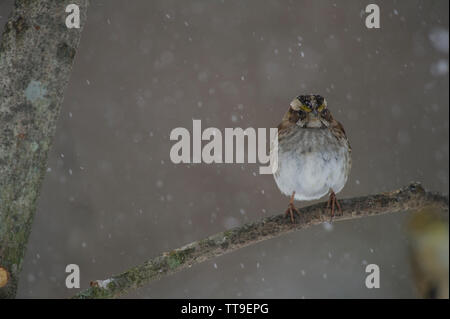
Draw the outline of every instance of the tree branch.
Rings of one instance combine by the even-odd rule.
[[[80,7],[80,23],[82,27],[86,19],[88,0],[16,0],[13,11],[5,27],[0,48],[0,298],[15,298],[22,263],[43,178],[46,170],[48,153],[53,137],[63,98],[63,93],[69,79],[82,28],[68,29],[65,24],[66,16],[65,7],[72,2]]]
[[[114,298],[152,281],[210,259],[268,239],[276,237],[329,220],[329,213],[324,202],[301,208],[301,218],[297,218],[296,223],[292,224],[289,218],[286,218],[284,214],[268,217],[256,222],[246,224],[240,227],[219,233],[202,240],[191,243],[185,246],[163,254],[140,265],[132,268],[121,274],[113,276],[108,279],[91,282],[91,287],[77,294],[72,298]],[[408,186],[391,192],[341,200],[342,216],[335,216],[335,221],[339,221],[380,214],[414,210],[429,206],[434,206],[438,209],[448,214],[448,197],[425,191],[419,183],[413,183]]]

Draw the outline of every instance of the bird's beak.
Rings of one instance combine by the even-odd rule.
[[[309,114],[310,116],[309,117],[310,121],[317,121],[319,120],[318,111],[314,109],[315,110],[312,110]]]

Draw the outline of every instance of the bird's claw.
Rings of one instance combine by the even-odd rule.
[[[286,217],[289,216],[291,221],[294,225],[295,222],[295,218],[294,215],[296,214],[299,218],[300,216],[300,212],[291,202],[288,206],[287,211],[286,209],[285,215]]]
[[[335,215],[335,206],[337,206],[339,215],[342,215],[342,210],[339,201],[338,201],[335,193],[333,192],[335,191],[331,191],[327,204],[327,210],[331,210],[331,216],[330,221],[331,223]]]
[[[294,213],[295,214],[297,214],[299,218],[300,216],[300,211],[296,208],[294,204],[294,200],[295,192],[293,192],[287,209],[285,213],[286,218],[288,216],[289,216],[291,221],[294,225],[295,221]]]

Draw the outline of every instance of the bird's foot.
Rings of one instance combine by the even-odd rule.
[[[339,215],[342,215],[342,210],[339,201],[338,201],[335,193],[331,190],[327,205],[327,210],[330,210],[331,216],[330,222],[332,221],[334,216],[335,216],[335,206],[337,206]]]
[[[286,218],[287,217],[289,216],[292,223],[294,224],[295,222],[295,218],[294,216],[295,214],[300,217],[300,211],[296,208],[294,204],[294,200],[295,192],[293,192],[287,209],[285,213]]]

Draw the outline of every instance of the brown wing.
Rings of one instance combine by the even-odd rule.
[[[331,123],[330,128],[334,135],[339,139],[343,139],[347,140],[347,141],[350,153],[351,151],[351,147],[346,134],[345,130],[343,126],[339,121],[332,119]]]
[[[278,133],[279,135],[284,133],[285,131],[291,127],[296,124],[299,119],[299,115],[298,112],[293,111],[292,108],[289,108],[289,109],[285,114],[282,119],[282,120],[278,126]]]

